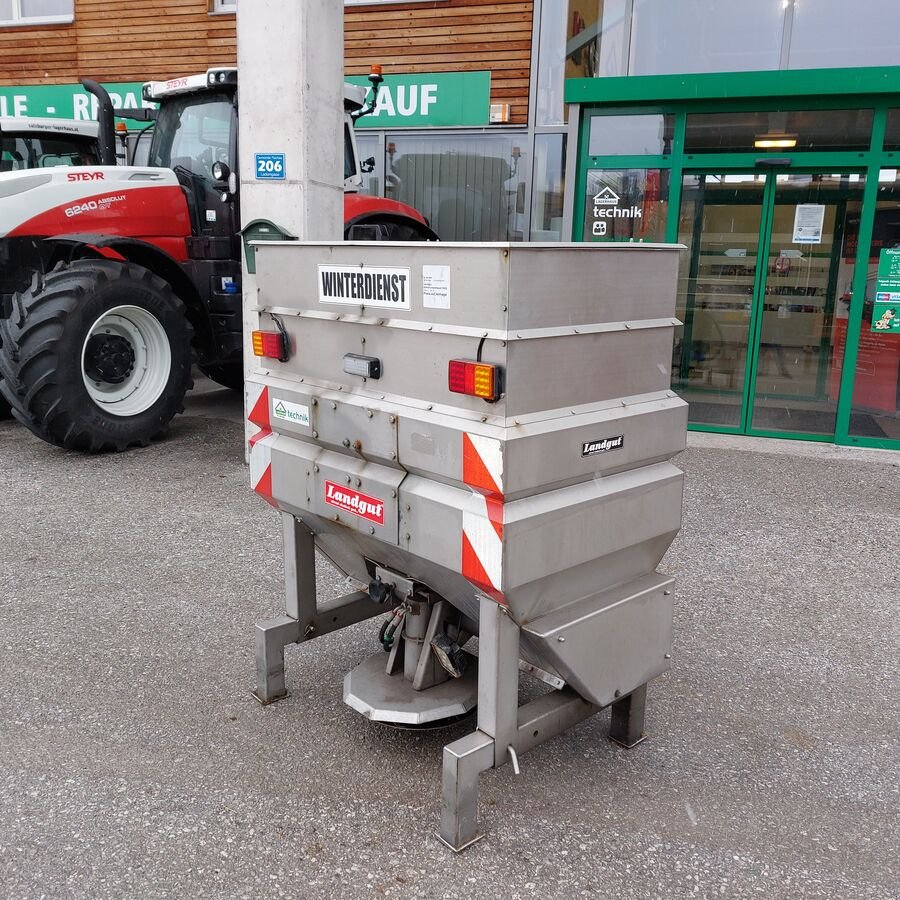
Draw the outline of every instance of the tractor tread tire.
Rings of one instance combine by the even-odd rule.
[[[33,282],[30,289],[13,297],[12,316],[0,322],[0,402],[7,401],[15,418],[42,439],[63,448],[85,452],[122,451],[133,446],[145,446],[162,433],[173,416],[181,410],[185,393],[193,385],[190,376],[192,331],[183,306],[168,283],[139,265],[104,259],[83,259],[60,265]],[[162,394],[149,409],[132,416],[115,416],[101,409],[88,395],[81,376],[81,348],[88,329],[105,310],[97,304],[107,303],[107,308],[137,302],[129,291],[141,294],[166,331],[172,356],[169,379]]]

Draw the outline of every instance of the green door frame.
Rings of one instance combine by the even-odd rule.
[[[881,68],[842,69],[666,76],[633,76],[617,78],[573,79],[566,82],[565,101],[584,105],[578,133],[578,163],[573,210],[573,240],[580,242],[585,212],[587,174],[589,169],[662,169],[670,171],[665,241],[677,242],[683,173],[711,171],[857,172],[866,176],[852,290],[852,296],[864,299],[880,169],[900,167],[900,153],[883,151],[888,108],[900,108],[900,67]],[[684,138],[688,113],[848,108],[874,110],[870,147],[864,151],[777,153],[777,157],[790,162],[783,168],[760,167],[757,161],[767,153],[684,153]],[[590,156],[590,121],[594,115],[640,115],[653,113],[675,115],[671,153],[652,155]],[[852,398],[864,302],[850,304],[833,442],[839,444],[900,450],[900,441],[857,436],[849,434]],[[762,431],[755,434],[831,443],[831,437]],[[750,372],[755,371],[756,360],[746,366],[741,430],[745,427]],[[734,428],[691,425],[691,430],[736,433]],[[774,179],[767,179],[766,190],[774,192]],[[749,345],[758,355],[758,339]],[[765,250],[772,231],[768,222]]]

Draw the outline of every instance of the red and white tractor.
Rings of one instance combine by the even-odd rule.
[[[150,132],[149,167],[116,166],[112,106],[100,103],[100,165],[50,167],[0,173],[0,406],[6,401],[14,417],[40,437],[61,447],[88,452],[120,450],[150,442],[180,410],[191,381],[192,362],[216,382],[238,389],[242,382],[241,219],[236,173],[238,121],[236,68],[215,68],[203,74],[144,85],[144,98],[159,103]],[[352,121],[372,110],[381,75],[373,74],[373,95],[367,107],[363,88],[345,84],[344,174],[345,178],[344,234],[347,239],[437,240],[426,219],[406,204],[358,193],[362,180]]]

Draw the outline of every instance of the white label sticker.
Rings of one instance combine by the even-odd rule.
[[[272,410],[272,418],[308,427],[310,425],[309,410],[307,406],[278,399],[274,399]]]
[[[811,244],[821,244],[822,242],[825,213],[825,205],[817,204],[798,204],[795,209],[795,213],[792,243]]]
[[[425,308],[450,309],[450,267],[445,265],[423,265],[422,272],[422,290],[423,304]]]
[[[411,310],[410,284],[410,269],[405,267],[346,266],[318,265],[319,285],[319,302]]]

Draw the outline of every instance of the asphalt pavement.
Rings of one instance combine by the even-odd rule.
[[[288,699],[264,708],[253,699],[253,623],[280,612],[282,581],[277,514],[250,492],[243,460],[240,400],[206,382],[162,441],[128,454],[84,457],[49,448],[14,423],[0,422],[0,894],[7,898],[396,897],[834,898],[891,900],[900,894],[900,455],[697,436],[677,462],[687,473],[684,528],[661,567],[678,576],[673,669],[649,687],[647,741],[629,752],[608,742],[608,711],[522,757],[519,777],[508,766],[481,776],[483,841],[457,857],[436,842],[442,746],[472,727],[412,733],[372,725],[341,702],[342,675],[377,649],[374,620],[287,651]],[[344,592],[342,577],[322,563],[319,578],[323,598]]]

